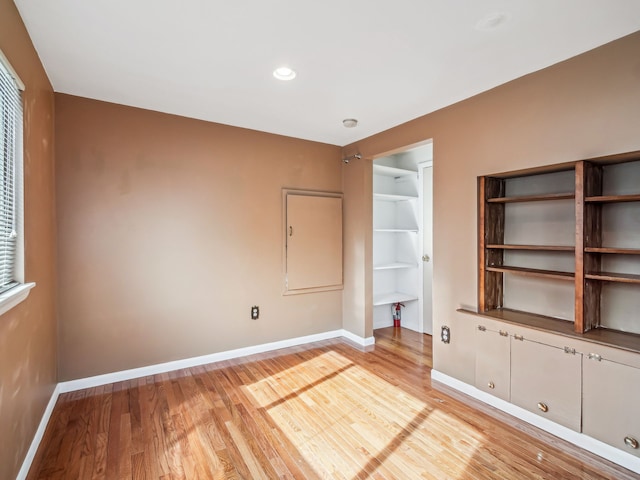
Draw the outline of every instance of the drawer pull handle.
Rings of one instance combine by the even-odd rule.
[[[592,360],[601,361],[602,359],[601,355],[593,353],[589,353],[588,356],[588,358]]]
[[[624,439],[624,443],[628,446],[634,449],[638,449],[639,445],[638,441],[634,438],[629,436],[626,436]]]
[[[548,412],[549,408],[548,407],[545,403],[539,402],[537,405],[540,410],[545,413]]]
[[[488,386],[490,389],[494,389],[495,387],[495,386],[494,382],[490,382],[489,381]]]
[[[503,330],[501,330],[500,329],[499,334],[504,337],[508,336],[508,332]]]
[[[522,335],[514,334],[513,338],[516,340],[523,341],[524,339],[524,337]]]
[[[486,327],[482,325],[478,325],[478,330],[483,332],[486,331]]]

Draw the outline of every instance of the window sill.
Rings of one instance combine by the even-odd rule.
[[[0,316],[23,301],[27,298],[31,290],[36,284],[32,282],[31,283],[21,284],[1,294],[0,295]]]

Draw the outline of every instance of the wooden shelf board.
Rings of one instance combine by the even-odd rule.
[[[594,329],[582,334],[576,333],[573,329],[573,322],[531,313],[507,309],[497,309],[484,312],[479,312],[469,309],[461,308],[456,311],[476,316],[494,319],[538,330],[559,334],[564,336],[592,342],[598,344],[635,352],[640,353],[640,335],[636,334],[601,328]]]
[[[412,175],[418,175],[417,171],[410,170],[386,166],[373,164],[373,170],[374,174],[383,175],[383,176],[400,177]]]
[[[543,315],[503,308],[490,310],[486,312],[479,312],[469,309],[461,308],[456,311],[472,314],[477,316],[490,318],[504,321],[510,323],[531,327],[531,328],[559,333],[572,334],[574,333],[573,321],[560,319]]]
[[[373,305],[377,306],[396,303],[399,302],[405,302],[418,300],[418,296],[401,292],[393,292],[387,293],[374,295],[373,300]]]
[[[418,266],[417,263],[394,262],[392,263],[375,265],[373,266],[373,270],[385,270],[396,269],[413,268]]]
[[[552,194],[530,195],[524,196],[502,197],[491,198],[487,199],[487,202],[492,203],[507,203],[526,202],[543,201],[556,200],[575,199],[575,193],[550,193]]]
[[[515,250],[548,251],[559,251],[574,252],[576,247],[572,246],[566,246],[544,245],[529,245],[499,244],[488,244],[485,248],[492,249]]]
[[[375,193],[374,195],[374,199],[382,201],[386,201],[395,202],[404,201],[417,200],[419,197],[415,196],[391,194]]]
[[[572,161],[559,164],[528,168],[506,172],[504,172],[497,174],[488,175],[488,177],[502,179],[534,176],[565,171],[570,171],[575,170],[576,161]]]
[[[504,266],[494,267],[486,267],[487,271],[503,273],[510,273],[525,276],[549,278],[564,280],[572,280],[575,275],[571,272],[566,272],[547,270],[534,269],[521,267]]]
[[[374,229],[374,232],[395,233],[398,232],[407,232],[414,233],[418,232],[418,229],[395,229],[391,228],[393,229]]]
[[[640,255],[640,249],[621,248],[607,247],[585,247],[585,252],[590,253],[596,253],[615,254],[636,255]]]
[[[625,283],[640,284],[640,275],[634,274],[626,274],[610,272],[600,272],[596,273],[586,273],[584,278],[590,279],[597,280],[620,283]]]
[[[597,196],[593,196],[585,197],[585,203],[610,203],[633,202],[640,202],[640,194],[634,194],[632,195],[613,195]]]

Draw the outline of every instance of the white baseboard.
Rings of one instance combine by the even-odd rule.
[[[343,329],[341,332],[341,336],[363,347],[370,346],[375,344],[375,339],[373,336],[365,338],[359,336],[354,334],[353,333]]]
[[[58,383],[50,399],[18,475],[17,480],[24,480],[28,473],[59,395],[64,393],[142,377],[227,360],[304,344],[335,338],[343,337],[363,347],[369,346],[375,343],[374,337],[363,338],[344,329],[332,331],[247,347],[201,356],[116,372],[85,378]]]
[[[60,393],[59,383],[55,388],[47,405],[35,434],[26,455],[21,468],[15,480],[22,480],[26,479],[30,468],[44,434],[57,400]]]
[[[431,375],[432,380],[439,382],[515,417],[588,451],[626,468],[636,473],[640,473],[640,458],[634,456],[586,435],[577,432],[528,411],[511,403],[489,394],[470,385],[447,375],[436,370],[432,370]]]
[[[60,393],[65,393],[103,385],[167,372],[252,355],[333,338],[344,337],[362,346],[373,345],[374,337],[364,338],[343,329],[332,331],[247,347],[195,357],[153,365],[69,381],[59,383]]]

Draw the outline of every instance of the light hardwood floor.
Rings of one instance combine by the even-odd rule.
[[[374,479],[514,479],[527,478],[632,479],[636,475],[450,390],[431,387],[431,337],[406,330],[389,328],[375,331],[376,345],[365,352],[340,339],[327,341],[61,395],[31,469],[29,479],[184,479],[231,478],[258,479],[287,478]]]

